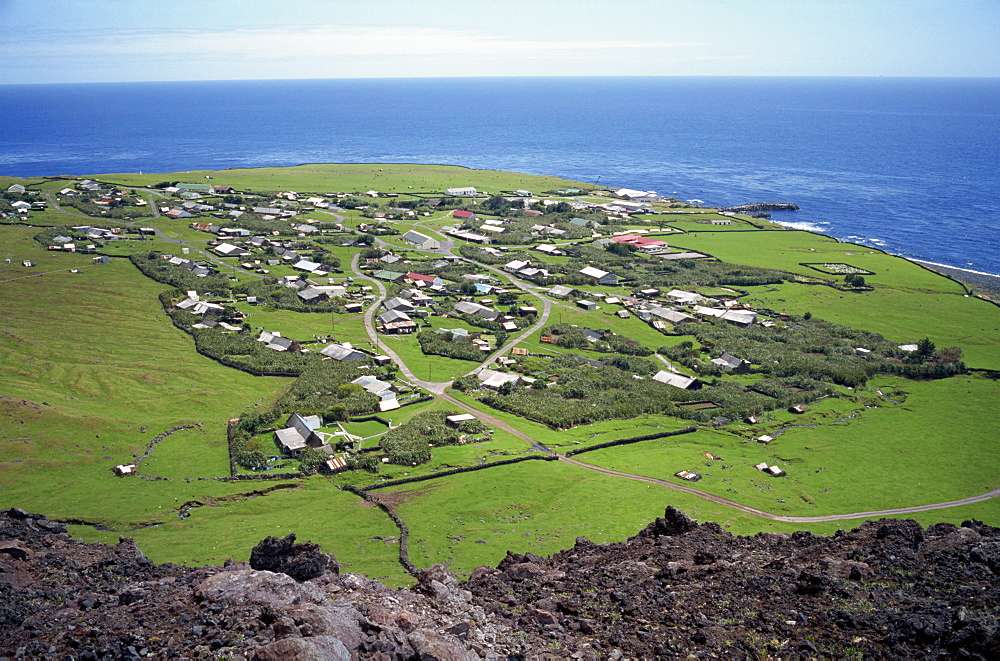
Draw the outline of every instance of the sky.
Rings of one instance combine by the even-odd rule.
[[[893,76],[1000,77],[1000,0],[581,0],[0,0],[0,84],[37,83],[265,79],[504,76]]]

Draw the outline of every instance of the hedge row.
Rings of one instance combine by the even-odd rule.
[[[694,432],[697,428],[694,426],[690,426],[681,430],[657,433],[634,437],[615,440],[583,448],[572,450],[565,453],[565,456],[568,457],[595,450],[624,445],[644,441],[686,434]]]
[[[362,491],[368,492],[368,491],[410,483],[419,482],[469,472],[476,471],[499,466],[508,465],[531,460],[538,460],[553,461],[559,459],[555,454],[538,455],[534,455],[505,460],[474,466],[452,469],[431,474],[388,481],[364,487]]]

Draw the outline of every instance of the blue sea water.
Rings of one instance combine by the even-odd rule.
[[[311,162],[390,162],[443,163],[562,176],[603,185],[655,190],[666,195],[724,205],[758,201],[791,201],[802,206],[799,212],[775,214],[775,220],[903,255],[951,266],[1000,275],[1000,79],[784,78],[503,78],[477,79],[316,80],[0,86],[0,174],[24,176],[142,171],[155,172],[301,164]]]

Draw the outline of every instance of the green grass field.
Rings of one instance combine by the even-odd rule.
[[[252,377],[197,354],[192,339],[171,324],[156,297],[167,287],[146,278],[125,258],[94,266],[89,255],[48,252],[32,239],[38,228],[2,224],[0,230],[0,286],[0,504],[109,527],[109,532],[78,524],[71,529],[87,540],[113,541],[126,530],[154,560],[193,564],[245,558],[261,537],[294,532],[336,554],[345,569],[383,578],[393,586],[410,582],[396,561],[398,531],[381,511],[336,488],[340,484],[364,485],[527,454],[525,441],[496,429],[491,441],[433,448],[431,462],[415,467],[383,465],[378,476],[361,472],[283,482],[295,486],[259,496],[253,492],[281,482],[223,482],[212,478],[229,475],[226,422],[244,412],[268,409],[293,380]],[[951,501],[997,488],[1000,467],[993,430],[1000,428],[997,382],[982,373],[935,381],[876,378],[861,392],[837,388],[842,397],[818,401],[804,417],[776,410],[752,426],[742,423],[581,454],[581,462],[669,480],[681,468],[703,473],[697,488],[778,514],[823,515]],[[461,573],[499,561],[508,550],[547,553],[570,546],[580,534],[602,543],[628,538],[670,504],[738,533],[808,529],[825,534],[859,523],[785,524],[761,519],[682,493],[557,462],[534,461],[382,490],[413,530],[412,559],[419,567],[443,561]],[[703,251],[734,263],[781,269],[815,281],[836,280],[800,263],[843,262],[872,271],[873,292],[857,293],[798,283],[749,288],[749,302],[781,312],[804,314],[882,334],[901,345],[928,336],[940,347],[959,345],[972,367],[1000,369],[1000,312],[994,304],[966,296],[964,287],[903,259],[805,232],[710,230],[692,217],[666,219],[690,232],[668,238],[671,245]],[[243,189],[323,192],[377,189],[407,194],[469,184],[491,192],[523,187],[536,192],[575,185],[565,180],[443,166],[381,165],[310,165],[286,168],[96,177],[133,186],[168,180],[221,182]],[[686,421],[654,414],[557,431],[500,411],[482,410],[557,451],[688,426]],[[369,347],[361,316],[299,313],[239,304],[249,323],[302,341],[332,333],[336,339]],[[635,318],[623,320],[607,314],[615,305],[590,313],[557,301],[548,320],[613,331],[653,348],[678,342]],[[382,337],[378,342],[395,350],[418,378],[446,382],[475,368],[477,363],[423,354],[414,336]],[[1000,502],[992,501],[912,515],[924,523],[972,518],[1000,524]],[[114,477],[109,468],[141,456],[154,436],[178,424],[202,424],[167,436],[141,465],[140,474],[160,480]],[[211,236],[190,229],[184,219],[144,221],[193,246],[204,246]],[[437,399],[387,413],[395,427],[426,411],[454,410],[453,404]],[[178,244],[160,241],[111,243],[107,252],[123,256],[138,248],[180,253]],[[377,422],[344,423],[372,448],[386,427]],[[51,210],[32,215],[37,226],[86,223],[85,219]],[[850,396],[876,402],[876,388],[905,395],[905,401],[867,410]],[[760,460],[783,467],[789,476],[769,479],[751,467]],[[567,351],[541,342],[537,333],[520,345],[545,354]],[[452,220],[440,214],[406,224],[439,228]],[[432,318],[432,326],[474,328],[457,319]],[[354,250],[330,245],[346,269]],[[203,503],[182,520],[177,509],[190,500]],[[751,440],[764,432],[777,436],[767,447]],[[715,463],[701,456],[707,450],[725,459]],[[58,190],[66,181],[48,181],[42,187]],[[474,398],[453,392],[458,400],[475,405]]]

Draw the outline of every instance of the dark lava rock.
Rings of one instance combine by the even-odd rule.
[[[267,537],[253,548],[250,558],[250,565],[253,569],[270,571],[285,574],[300,582],[316,578],[328,571],[339,573],[339,565],[332,556],[321,551],[319,545],[310,542],[295,544],[296,535],[292,533],[282,539],[272,536]]]
[[[510,553],[494,568],[480,568],[461,584],[443,564],[423,569],[412,589],[391,589],[357,574],[336,575],[337,563],[314,544],[296,544],[294,536],[266,539],[253,550],[250,563],[230,562],[224,567],[185,567],[152,564],[129,538],[112,547],[75,540],[43,516],[19,510],[0,511],[0,658],[88,659],[191,658],[294,659],[657,658],[925,658],[995,659],[1000,643],[1000,530],[978,522],[924,528],[914,521],[878,520],[826,537],[811,534],[734,536],[712,523],[699,524],[675,508],[629,540],[597,545],[581,537],[572,547],[550,556]]]
[[[675,536],[684,534],[697,528],[698,524],[690,517],[685,513],[671,506],[667,506],[663,518],[658,518],[641,532],[639,536],[650,536],[654,537],[665,536]]]

